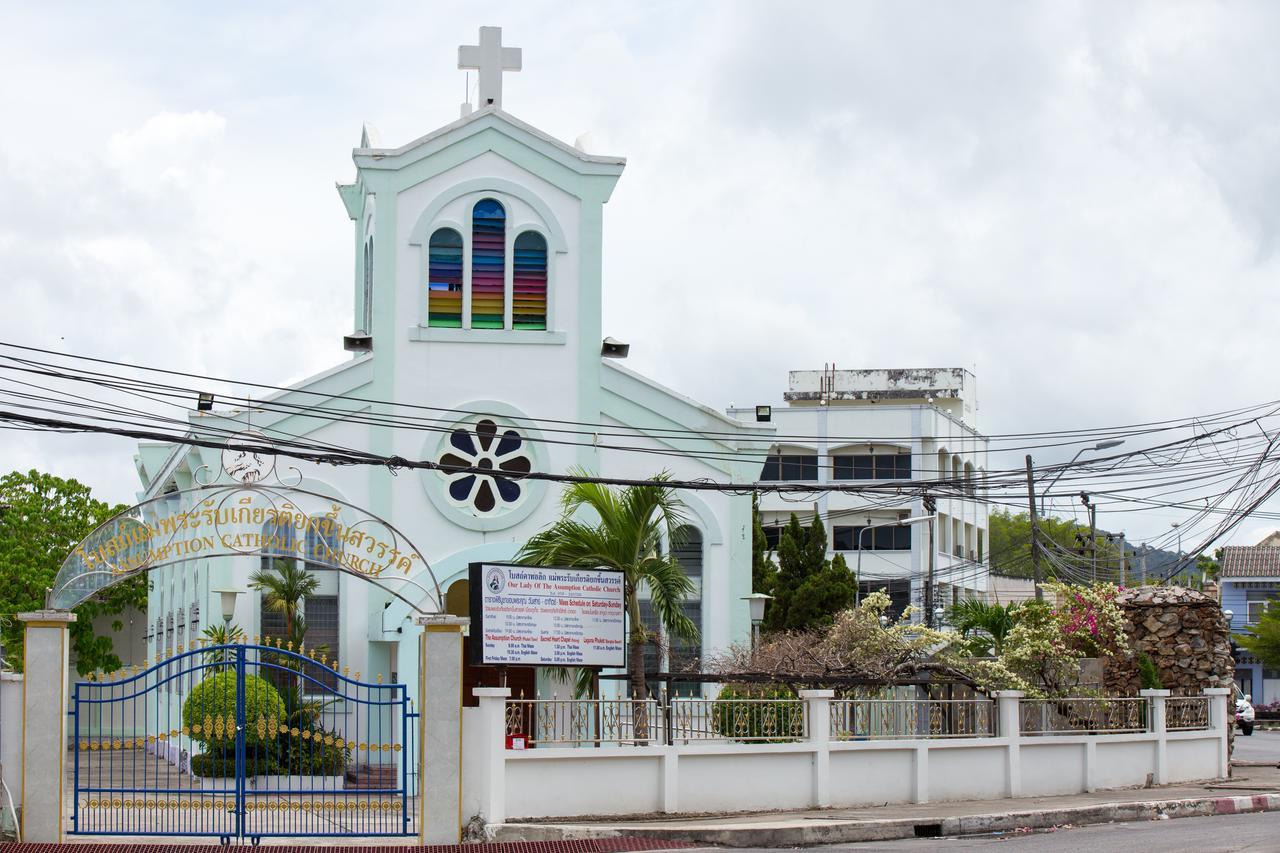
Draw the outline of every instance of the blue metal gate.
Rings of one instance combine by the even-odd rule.
[[[142,668],[75,684],[72,704],[74,796],[70,833],[101,835],[187,835],[258,839],[271,836],[399,836],[416,834],[416,718],[404,684],[362,681],[326,658],[256,640],[253,644],[203,645]]]

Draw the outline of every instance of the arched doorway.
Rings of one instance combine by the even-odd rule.
[[[463,641],[464,666],[463,677],[463,707],[478,707],[478,700],[471,691],[476,687],[501,687],[504,673],[494,666],[477,666],[472,664],[470,645],[472,639],[469,634],[464,634]],[[513,697],[536,698],[536,667],[508,667],[505,672],[505,686],[510,687]],[[450,584],[445,592],[445,612],[453,616],[468,617],[470,612],[470,585],[468,579],[462,578]]]

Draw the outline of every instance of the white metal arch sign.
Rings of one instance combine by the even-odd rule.
[[[223,470],[234,482],[208,485],[158,496],[129,508],[104,522],[73,548],[59,569],[45,605],[54,610],[69,610],[100,591],[139,574],[165,566],[196,560],[251,556],[299,559],[316,568],[332,569],[363,578],[391,593],[418,612],[439,612],[441,600],[438,584],[425,558],[401,531],[389,522],[348,502],[289,485],[262,482],[273,470],[274,457],[230,448],[224,453]],[[409,577],[425,572],[430,584],[426,587]],[[251,441],[260,446],[263,440],[255,435]]]

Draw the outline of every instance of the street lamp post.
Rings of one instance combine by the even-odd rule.
[[[864,542],[863,537],[867,531],[879,528],[903,526],[923,522],[931,523],[937,518],[934,513],[929,515],[910,517],[893,522],[888,522],[875,525],[869,525],[861,528],[858,535],[855,577],[855,606],[860,603],[860,594],[862,578],[861,571],[861,560]],[[932,573],[934,544],[931,536],[929,545],[930,551],[928,555],[930,568],[928,582],[931,586],[933,580]]]
[[[1097,442],[1094,446],[1081,448],[1048,484],[1042,493],[1040,503],[1041,517],[1045,517],[1047,497],[1050,490],[1062,476],[1079,458],[1085,452],[1105,450],[1119,446],[1125,443],[1125,439],[1111,439]]]
[[[774,598],[770,595],[758,592],[754,592],[742,599],[748,602],[752,627],[751,646],[753,651],[758,647],[766,603]]]

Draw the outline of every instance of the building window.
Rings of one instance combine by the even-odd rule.
[[[372,333],[373,291],[373,237],[370,236],[364,246],[363,286],[362,299],[362,321],[360,330],[368,335]]]
[[[1259,622],[1267,606],[1270,602],[1266,600],[1256,601],[1247,601],[1247,615],[1246,622],[1251,625]]]
[[[298,616],[305,627],[303,642],[313,653],[323,650],[328,658],[328,666],[336,668],[340,652],[340,608],[338,572],[330,567],[341,563],[342,543],[331,520],[319,517],[310,519],[305,534],[305,559],[299,559],[298,538],[294,525],[284,522],[264,526],[261,569],[265,572],[287,568],[302,568],[319,580],[316,590],[301,601]],[[280,639],[282,643],[290,643],[284,612],[267,606],[265,594],[260,594],[260,633],[264,640]],[[329,668],[306,663],[305,672],[308,678],[302,679],[304,693],[313,693],[336,687],[336,680]],[[279,688],[295,683],[296,676],[286,671],[272,669],[267,675]]]
[[[478,202],[473,209],[472,234],[471,305],[471,328],[502,329],[505,324],[505,247],[506,220],[504,207],[496,200],[488,198]]]
[[[428,253],[428,325],[434,327],[459,328],[462,324],[463,282],[463,243],[461,235],[452,228],[440,228],[434,232],[429,242]]]
[[[513,329],[545,330],[547,325],[547,243],[542,235],[533,231],[525,231],[517,237],[514,244],[513,275]]]
[[[833,455],[833,478],[837,480],[911,480],[911,455],[907,453],[881,453],[883,454]]]
[[[818,477],[817,454],[770,454],[766,459],[761,477],[761,481],[816,481]]]
[[[687,596],[681,606],[682,612],[697,626],[700,635],[702,630],[702,609],[703,539],[698,529],[686,525],[676,531],[676,541],[673,545],[672,553],[686,575],[694,583],[694,591]],[[700,641],[673,637],[670,643],[670,671],[676,671],[687,668],[697,662],[701,654]]]
[[[855,551],[860,549],[873,550],[911,550],[911,527],[903,525],[890,525],[888,526],[872,526],[869,533],[863,534],[867,526],[833,526],[832,531],[832,550],[837,551]]]

